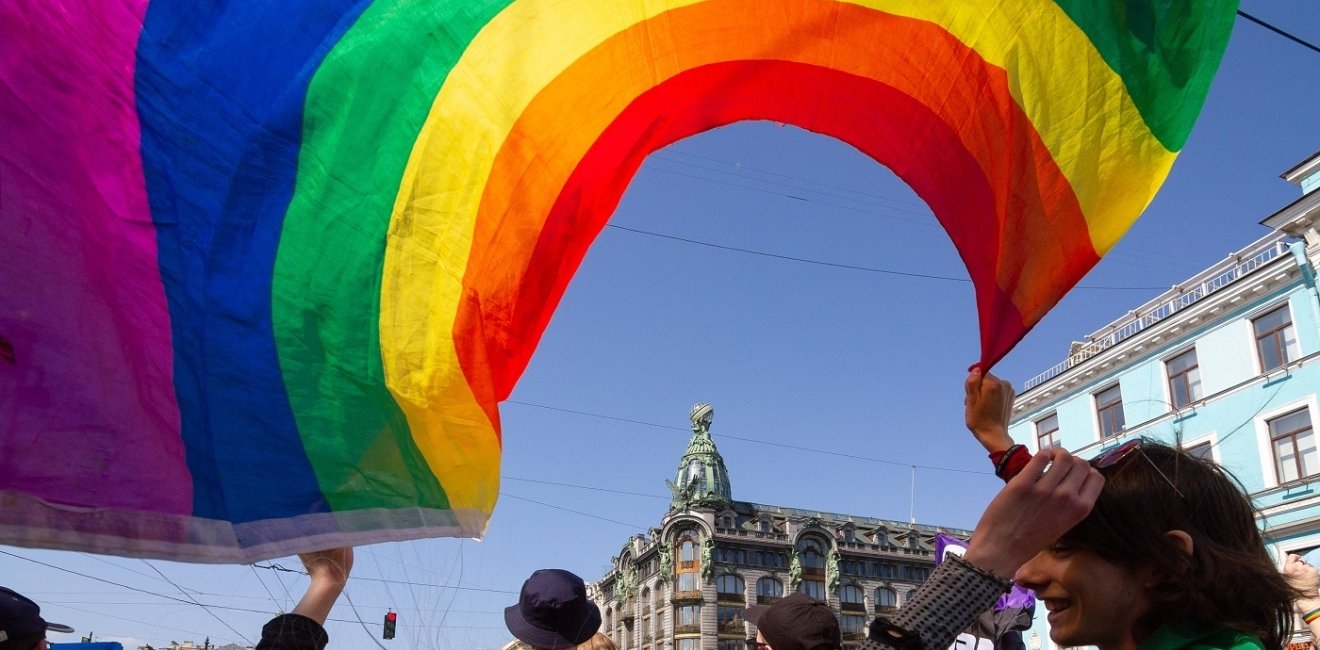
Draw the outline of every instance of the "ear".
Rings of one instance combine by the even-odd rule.
[[[1175,529],[1166,532],[1165,536],[1186,555],[1189,557],[1193,556],[1194,544],[1192,537],[1184,531],[1179,529]]]

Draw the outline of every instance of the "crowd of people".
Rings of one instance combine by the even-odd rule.
[[[865,650],[942,650],[1015,584],[1033,591],[1047,613],[1052,641],[1063,647],[1096,646],[1103,650],[1283,650],[1292,635],[1295,614],[1320,635],[1320,572],[1301,557],[1289,554],[1281,570],[1273,564],[1256,524],[1254,507],[1234,478],[1220,466],[1170,446],[1137,438],[1087,461],[1056,447],[1031,454],[1007,435],[1014,395],[1009,383],[974,369],[965,383],[965,422],[1006,484],[985,509],[963,555],[949,555],[894,616],[874,620],[861,647]],[[583,579],[564,569],[535,571],[522,586],[518,602],[504,610],[509,633],[535,650],[616,650],[618,646],[601,631],[601,611],[589,600]],[[310,577],[309,587],[292,612],[274,618],[264,626],[258,650],[323,650],[329,641],[323,623],[347,583],[354,562],[351,547],[300,555]],[[843,647],[839,624],[828,605],[799,593],[782,598],[772,605],[747,607],[744,618],[757,629],[746,650],[836,650]],[[0,588],[0,650],[46,650],[45,630],[68,630],[43,621],[37,604],[11,591]]]

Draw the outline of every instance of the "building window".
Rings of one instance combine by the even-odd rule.
[[[783,585],[778,579],[769,577],[763,577],[758,579],[756,584],[758,603],[774,602],[767,599],[777,599],[783,596]]]
[[[718,632],[724,634],[743,634],[745,630],[743,623],[743,618],[744,608],[740,606],[726,606],[722,605],[717,607],[717,614]]]
[[[676,650],[701,650],[700,645],[701,638],[681,638],[676,640],[676,644],[675,646]]]
[[[904,569],[904,578],[910,580],[919,582],[924,580],[929,577],[930,569],[922,567],[906,566]]]
[[[1125,424],[1121,394],[1119,385],[1115,385],[1095,394],[1096,409],[1100,425],[1101,439],[1118,435],[1123,431]]]
[[[801,567],[805,576],[825,576],[825,559],[824,545],[819,540],[808,537],[802,539],[799,545]]]
[[[800,583],[798,591],[814,599],[824,602],[826,598],[825,582],[821,580],[804,580]]]
[[[840,588],[840,602],[844,603],[863,604],[863,594],[861,589],[855,585],[846,585]]]
[[[850,543],[855,541],[855,533],[854,529],[850,528],[845,528],[842,533],[843,540]]]
[[[717,646],[718,650],[746,650],[745,641],[742,639],[720,639]]]
[[[1278,480],[1282,484],[1320,473],[1320,459],[1318,455],[1309,412],[1306,407],[1267,421],[1276,463]]]
[[[771,533],[771,521],[767,519],[760,519],[759,526],[760,532],[765,533]]]
[[[680,593],[689,592],[700,591],[700,587],[699,574],[695,572],[684,572],[677,575],[677,582],[676,591]]]
[[[843,614],[840,618],[840,625],[842,634],[844,639],[854,640],[863,638],[865,627],[865,616],[854,614]]]
[[[886,587],[881,587],[876,589],[874,596],[874,602],[877,612],[886,612],[894,610],[897,606],[897,595],[894,590]]]
[[[1176,356],[1166,361],[1170,395],[1173,408],[1179,409],[1203,397],[1196,350],[1191,349]]]
[[[684,529],[678,533],[677,541],[678,551],[678,560],[676,568],[676,593],[700,591],[701,587],[700,573],[701,567],[698,533],[693,529]]]
[[[735,598],[740,601],[743,599],[745,590],[743,579],[737,575],[731,574],[727,574],[718,577],[716,581],[718,598],[725,599],[731,597]]]
[[[846,613],[849,612],[865,612],[864,598],[864,594],[861,588],[856,585],[844,585],[839,590],[839,597],[842,611]]]
[[[901,596],[901,600],[902,604],[907,604],[911,599],[915,593],[917,589],[909,589],[911,590],[904,591]]]
[[[1207,461],[1214,462],[1211,442],[1207,440],[1184,448],[1185,451],[1190,455]]]
[[[1059,446],[1058,433],[1059,427],[1057,413],[1053,413],[1035,422],[1036,431],[1038,446],[1038,450],[1045,450]]]
[[[700,603],[680,606],[675,608],[675,624],[678,626],[699,626],[700,622]]]
[[[1262,372],[1268,372],[1286,364],[1300,355],[1288,305],[1284,305],[1268,313],[1253,320],[1253,326]]]
[[[722,526],[726,529],[733,529],[733,517],[725,515],[722,519]]]

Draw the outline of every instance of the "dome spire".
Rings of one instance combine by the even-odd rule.
[[[714,413],[713,407],[705,402],[694,405],[690,413],[693,435],[679,465],[675,480],[667,483],[673,493],[670,511],[679,511],[694,507],[726,508],[731,502],[731,489],[727,470],[711,436],[710,429]]]

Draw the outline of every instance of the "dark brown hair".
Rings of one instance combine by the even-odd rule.
[[[1158,582],[1150,591],[1151,608],[1137,623],[1138,641],[1165,623],[1181,621],[1211,621],[1259,637],[1269,649],[1283,648],[1293,629],[1292,600],[1296,595],[1271,560],[1255,520],[1256,512],[1240,483],[1226,469],[1182,450],[1146,440],[1140,449],[1101,471],[1107,482],[1091,513],[1060,540],[1069,546],[1090,551],[1108,561],[1124,567],[1153,569]],[[1193,551],[1190,557],[1165,533],[1181,529],[1193,539]]]

